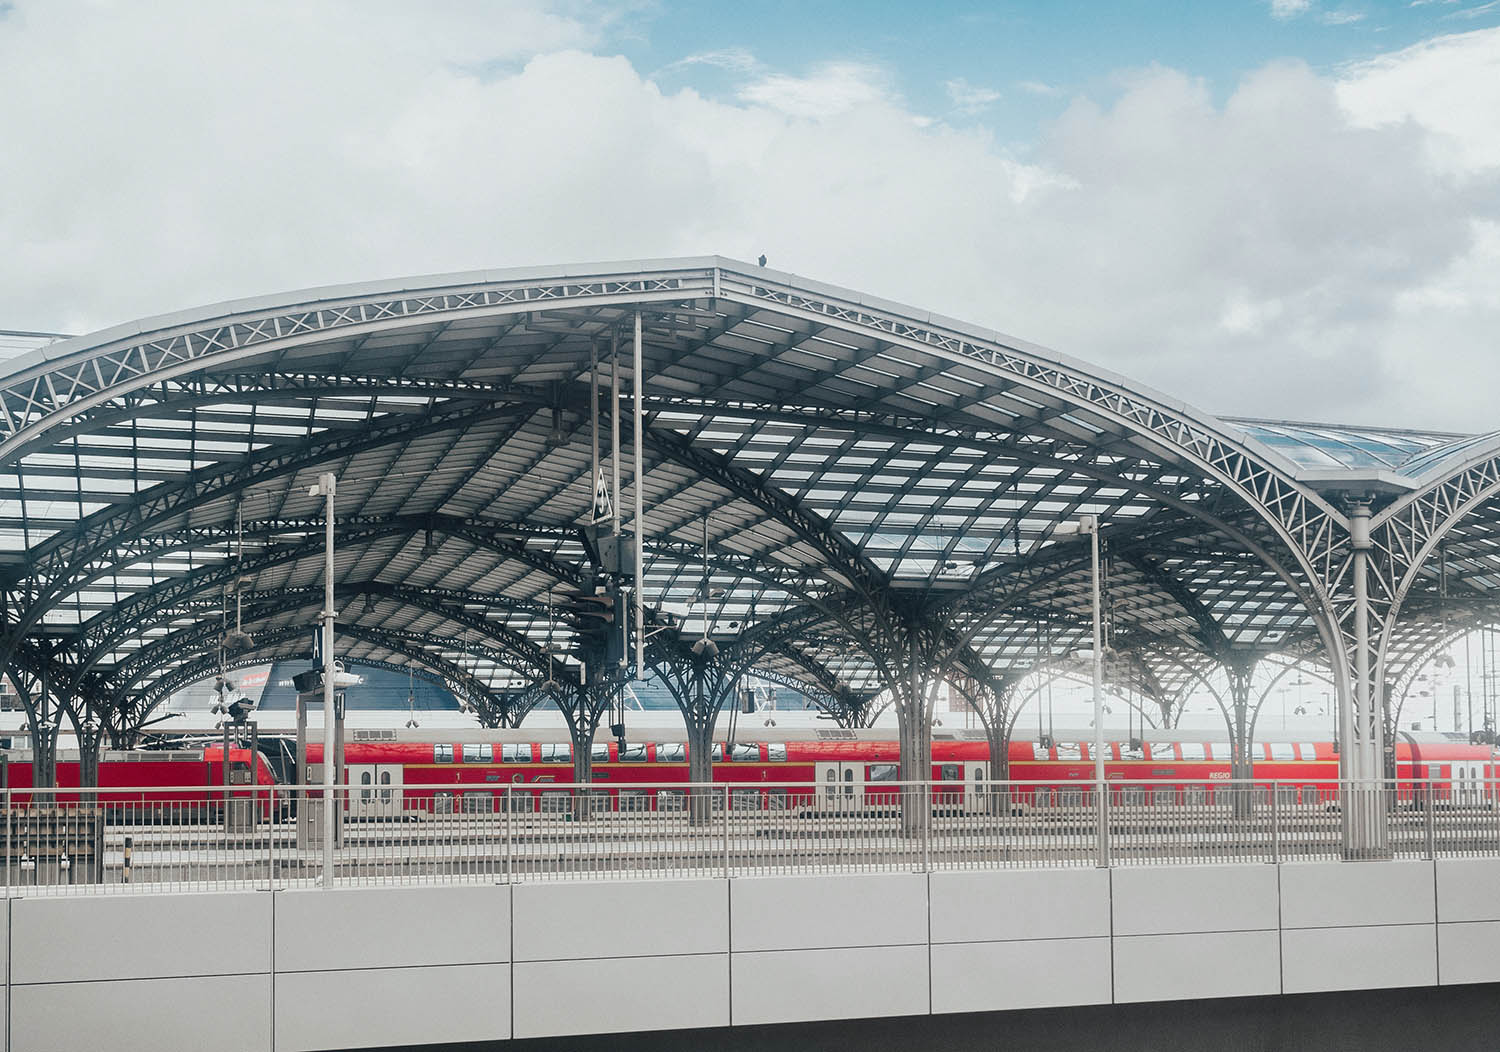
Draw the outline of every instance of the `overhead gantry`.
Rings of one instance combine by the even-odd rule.
[[[1273,654],[1320,655],[1339,701],[1343,773],[1360,779],[1383,773],[1393,655],[1434,610],[1482,620],[1499,582],[1492,545],[1500,439],[1218,419],[1104,371],[988,330],[748,264],[716,258],[476,273],[311,290],[202,308],[56,343],[5,363],[0,375],[0,469],[5,659],[44,769],[60,723],[127,741],[172,689],[226,662],[305,653],[322,569],[321,507],[306,485],[323,471],[338,478],[335,569],[341,654],[423,669],[453,685],[487,723],[511,724],[538,702],[562,706],[580,742],[593,736],[608,696],[588,674],[603,660],[575,597],[612,573],[638,603],[643,663],[671,687],[691,728],[704,735],[746,670],[794,685],[853,724],[879,694],[896,708],[907,769],[924,770],[939,679],[961,686],[999,745],[1015,724],[1017,683],[1088,645],[1091,580],[1088,546],[1057,527],[1086,514],[1100,521],[1109,645],[1155,703],[1216,669],[1239,685],[1225,711],[1244,763],[1251,732],[1250,669]],[[642,556],[639,591],[595,528],[602,506]],[[248,650],[220,656],[230,610],[252,641]]]

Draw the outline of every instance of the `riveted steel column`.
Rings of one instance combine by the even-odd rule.
[[[1359,502],[1351,507],[1350,522],[1352,557],[1351,571],[1354,603],[1352,622],[1354,641],[1354,683],[1351,719],[1342,732],[1351,781],[1345,787],[1354,797],[1342,809],[1346,826],[1346,852],[1352,857],[1367,857],[1377,845],[1374,825],[1380,813],[1375,797],[1376,782],[1381,768],[1373,734],[1375,722],[1370,677],[1370,656],[1368,579],[1370,540],[1370,509],[1367,503]]]
[[[336,689],[334,656],[334,514],[335,476],[331,473],[322,473],[319,478],[319,487],[326,498],[324,600],[322,635],[324,724],[322,778],[324,796],[323,817],[322,882],[325,889],[332,888],[335,868],[336,820],[337,816],[335,792],[335,695]]]

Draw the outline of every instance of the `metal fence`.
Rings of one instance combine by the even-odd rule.
[[[309,886],[330,882],[336,886],[953,870],[975,868],[1174,864],[1500,855],[1500,785],[1490,782],[1350,784],[1108,782],[1107,794],[1094,782],[802,784],[651,784],[525,787],[473,784],[345,786],[333,789],[336,843],[332,873],[324,873],[323,825],[329,809],[321,787],[5,790],[3,881],[9,894],[84,894]]]

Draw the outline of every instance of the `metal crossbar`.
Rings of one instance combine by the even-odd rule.
[[[110,894],[284,887],[526,882],[1096,866],[1104,828],[1111,866],[1500,856],[1500,783],[1485,781],[1290,784],[1275,781],[1178,783],[1109,781],[1102,808],[1098,782],[1071,780],[1060,782],[798,784],[654,784],[523,787],[462,784],[336,787],[337,846],[333,873],[322,871],[322,787],[5,789],[0,865],[7,894]],[[1349,828],[1362,822],[1365,836],[1349,837]]]

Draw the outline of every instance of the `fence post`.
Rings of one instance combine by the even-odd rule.
[[[513,879],[513,865],[512,861],[513,847],[513,790],[507,786],[504,793],[505,817],[505,846],[504,869],[505,881],[508,885]]]
[[[1280,840],[1280,830],[1279,783],[1273,781],[1271,785],[1271,824],[1272,862],[1279,865],[1281,861]]]
[[[722,788],[724,798],[723,803],[723,821],[722,825],[723,845],[723,860],[724,876],[727,880],[730,875],[729,811],[730,801],[729,785],[725,784]]]
[[[923,832],[922,841],[922,872],[931,872],[931,843],[935,821],[932,795],[934,788],[931,783],[924,783],[920,790],[924,804],[922,828]]]
[[[1425,831],[1426,851],[1427,859],[1436,860],[1435,796],[1430,778],[1426,784]]]
[[[1097,796],[1098,838],[1098,856],[1097,863],[1100,868],[1107,868],[1111,865],[1109,818],[1109,793],[1107,781],[1097,781],[1095,787]]]

